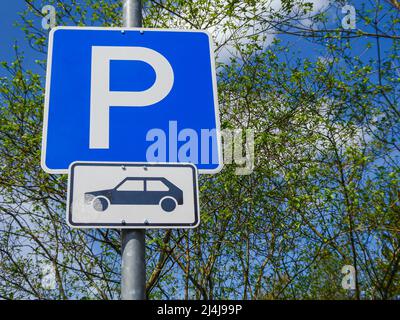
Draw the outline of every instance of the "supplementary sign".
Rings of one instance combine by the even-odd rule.
[[[72,227],[156,228],[189,228],[196,227],[199,223],[199,209],[197,175],[197,169],[193,164],[185,163],[174,164],[170,163],[161,164],[139,163],[103,163],[75,162],[70,165],[69,174],[68,196],[67,205],[67,221]]]

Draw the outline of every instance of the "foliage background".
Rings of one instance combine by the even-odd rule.
[[[212,32],[216,45],[219,97],[222,128],[255,128],[255,171],[250,175],[235,175],[235,165],[227,165],[220,174],[213,176],[201,175],[201,226],[194,230],[156,230],[147,232],[147,296],[152,299],[392,299],[400,295],[399,165],[400,137],[399,83],[400,79],[399,38],[400,4],[396,1],[355,1],[357,24],[355,30],[342,27],[344,1],[208,0],[149,0],[144,2],[144,27],[206,29]],[[47,41],[48,31],[41,29],[41,8],[48,3],[56,7],[58,25],[120,26],[121,2],[108,0],[25,0],[26,8],[18,22],[43,71],[34,72],[24,68],[24,54],[15,46],[15,60],[1,63],[8,76],[1,78],[0,99],[0,299],[115,299],[119,298],[120,246],[119,229],[79,230],[69,228],[65,221],[66,176],[45,174],[40,167],[40,154]],[[343,290],[341,267],[352,264],[356,270],[356,290]],[[43,266],[46,262],[54,267],[57,287],[50,290],[42,286]]]

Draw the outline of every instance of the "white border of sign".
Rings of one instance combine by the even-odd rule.
[[[51,174],[67,174],[69,170],[67,169],[51,169],[46,166],[46,155],[48,120],[51,76],[52,58],[54,33],[58,30],[98,30],[121,31],[123,30],[128,31],[153,31],[176,32],[200,32],[205,34],[208,36],[210,48],[210,53],[211,67],[215,113],[217,137],[218,159],[219,163],[218,167],[214,169],[198,169],[199,174],[215,174],[221,171],[223,167],[223,162],[221,141],[220,122],[217,87],[215,61],[215,53],[214,55],[215,47],[211,34],[205,30],[189,30],[177,29],[139,28],[107,27],[69,27],[60,26],[58,27],[52,28],[49,34],[49,40],[47,62],[45,92],[44,114],[43,123],[41,157],[41,166],[44,171]]]
[[[136,162],[98,162],[76,161],[70,164],[69,168],[67,196],[66,219],[68,226],[75,228],[107,228],[130,229],[134,228],[143,229],[192,229],[197,227],[200,223],[199,196],[198,175],[198,170],[196,166],[190,163],[158,163]],[[153,223],[146,224],[142,223],[103,223],[74,223],[72,220],[72,208],[71,204],[73,200],[73,170],[76,165],[80,165],[119,166],[123,166],[127,167],[131,166],[142,167],[191,167],[193,170],[193,181],[194,203],[195,221],[193,224]]]

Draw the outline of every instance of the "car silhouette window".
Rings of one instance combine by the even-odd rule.
[[[162,181],[158,180],[150,180],[146,181],[146,190],[149,191],[168,191],[169,189]]]
[[[144,181],[142,180],[126,180],[126,181],[119,185],[117,188],[118,191],[144,191]]]

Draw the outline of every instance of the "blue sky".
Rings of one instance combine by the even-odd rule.
[[[1,40],[0,61],[8,61],[12,60],[14,56],[12,45],[16,39],[22,47],[26,48],[26,44],[24,40],[24,35],[22,31],[18,28],[13,25],[15,21],[19,19],[18,12],[22,12],[25,7],[25,4],[23,0],[2,0],[2,7],[0,17],[0,38]]]
[[[0,38],[1,44],[0,57],[0,61],[12,61],[14,57],[13,43],[14,44],[16,40],[21,49],[25,54],[26,60],[25,66],[29,68],[35,68],[33,61],[37,58],[41,59],[44,57],[36,55],[34,51],[29,46],[27,42],[24,38],[24,34],[19,27],[14,26],[14,24],[19,18],[18,13],[25,9],[26,5],[24,0],[2,0],[2,8],[0,14]],[[322,47],[308,43],[307,47],[301,50],[305,56],[315,56],[316,52],[315,50],[320,50]],[[300,39],[293,39],[293,37],[278,36],[283,39],[288,39],[289,41],[304,42]],[[362,42],[358,41],[359,48],[363,50],[366,41],[359,39]],[[37,25],[40,25],[39,17],[34,17],[39,20],[33,22]],[[0,76],[5,75],[3,70],[0,69]],[[326,1],[324,0],[314,0],[317,3]],[[357,5],[357,1],[349,1],[349,2]],[[363,27],[365,26],[358,25],[358,27]],[[353,40],[354,44],[357,40]],[[335,10],[339,11],[341,10],[337,9]],[[384,48],[385,44],[383,44]]]
[[[43,70],[34,63],[35,59],[43,59],[43,55],[38,55],[35,51],[31,49],[25,38],[24,32],[18,26],[14,26],[16,21],[21,21],[19,14],[21,12],[26,8],[25,0],[2,0],[1,3],[2,6],[0,14],[0,61],[12,62],[15,58],[13,46],[16,42],[19,47],[19,51],[24,53],[25,59],[24,66],[29,69],[32,69],[37,72],[43,72]],[[8,76],[7,72],[2,68],[0,68],[0,76]],[[40,24],[41,20],[36,23]]]

